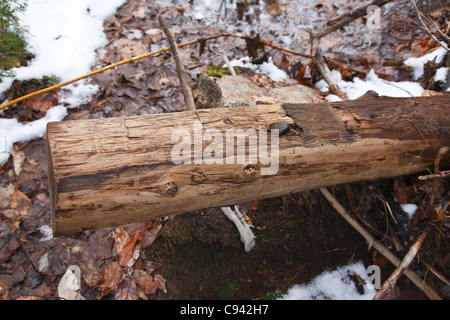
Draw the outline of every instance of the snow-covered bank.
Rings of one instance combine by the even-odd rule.
[[[103,30],[103,22],[123,4],[126,0],[80,0],[76,1],[64,0],[28,0],[26,12],[21,16],[20,25],[27,29],[26,40],[30,47],[29,51],[36,56],[27,66],[13,69],[16,77],[4,79],[0,86],[0,94],[8,90],[14,80],[25,80],[47,76],[55,76],[62,81],[66,81],[90,72],[97,59],[95,50],[105,45],[107,40]],[[41,119],[25,125],[18,123],[16,119],[0,119],[0,166],[8,160],[14,143],[27,141],[43,136],[47,122],[61,120],[67,115],[66,107],[74,108],[89,101],[98,88],[85,81],[81,81],[65,87],[60,98],[61,105],[49,109],[46,116]]]

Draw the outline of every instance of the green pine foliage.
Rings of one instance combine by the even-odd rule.
[[[31,55],[27,50],[27,45],[23,38],[25,30],[19,26],[19,14],[23,13],[26,7],[25,3],[19,0],[0,0],[0,82],[2,77],[10,77],[15,74],[10,70],[11,68],[26,64],[27,59],[30,59]]]

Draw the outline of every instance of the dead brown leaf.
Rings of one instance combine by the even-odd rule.
[[[163,39],[164,35],[162,29],[154,28],[153,28],[146,30],[144,33],[150,37],[151,43],[155,43],[154,44],[158,43]]]
[[[257,37],[251,38],[246,38],[245,40],[246,44],[246,48],[248,56],[254,59],[256,59],[258,56],[258,49],[259,47],[263,47],[263,44],[261,44],[259,35],[255,36]]]
[[[53,90],[53,91],[35,96],[26,100],[23,104],[25,107],[30,108],[35,111],[39,112],[44,115],[49,108],[58,104],[58,91],[60,90]]]
[[[111,258],[112,254],[112,251],[114,243],[114,239],[107,237],[109,238],[105,238],[101,239],[99,244],[95,251],[96,257],[96,259],[101,260],[105,260]]]
[[[21,244],[16,237],[17,236],[12,236],[2,247],[0,250],[0,263],[4,263],[3,262],[8,260],[11,256],[21,245]]]
[[[143,249],[150,247],[158,236],[162,228],[162,223],[158,222],[154,222],[151,228],[152,229],[148,229],[142,234],[141,247]]]
[[[6,208],[10,207],[11,202],[13,193],[14,192],[14,188],[13,184],[9,184],[3,187],[0,187],[0,208]]]
[[[115,295],[115,299],[118,300],[138,300],[139,298],[139,294],[135,283],[133,279],[126,278],[120,283]]]
[[[20,215],[26,215],[30,211],[32,204],[31,200],[22,192],[18,189],[15,189],[13,193],[11,198],[11,202],[10,206],[11,208],[16,210]]]
[[[144,45],[142,43],[129,39],[125,38],[121,38],[114,41],[111,45],[111,47],[115,50],[115,54],[117,54],[117,61],[128,59],[129,59],[136,56],[142,55],[146,53],[146,49]]]
[[[164,292],[165,293],[167,293],[166,285],[166,281],[161,275],[157,274],[154,276],[154,280],[158,283],[158,288]]]
[[[256,75],[254,76],[250,75],[248,76],[247,76],[250,80],[254,82],[260,86],[265,88],[268,89],[272,87],[274,87],[273,86],[269,79],[268,79],[266,75]]]
[[[93,287],[97,285],[101,281],[102,277],[96,261],[88,250],[79,246],[75,246],[77,247],[73,247],[71,251],[73,260],[74,260],[75,264],[79,266],[82,272],[81,273],[86,283],[89,287]]]
[[[130,240],[124,245],[122,250],[120,254],[120,265],[123,266],[133,257],[134,250],[139,236],[139,232],[135,232]]]
[[[117,288],[119,284],[122,280],[123,274],[122,268],[120,266],[118,262],[114,261],[108,263],[103,273],[103,275],[99,286],[98,287],[102,293],[101,296],[103,296],[109,293]]]
[[[135,270],[133,274],[133,278],[137,286],[141,288],[144,291],[145,295],[151,295],[155,294],[159,287],[159,283],[152,278],[154,277],[151,276],[146,272],[142,270]]]
[[[130,238],[128,234],[124,229],[124,228],[120,226],[115,228],[113,235],[114,240],[115,240],[114,245],[115,253],[120,256],[123,249],[123,248]]]
[[[14,271],[8,279],[8,285],[9,287],[13,287],[24,280],[26,276],[26,273],[21,266]]]
[[[423,36],[425,37],[419,37],[413,40],[410,47],[411,49],[411,56],[414,57],[420,57],[424,55],[433,47],[433,43],[430,41],[432,37],[428,36]]]
[[[17,177],[20,173],[22,169],[22,164],[25,158],[24,152],[20,150],[18,146],[14,144],[13,148],[14,152],[13,153],[13,157],[14,171]]]

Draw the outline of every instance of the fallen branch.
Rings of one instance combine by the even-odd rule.
[[[169,27],[163,16],[160,15],[159,18],[160,23],[168,39],[169,44],[171,48],[173,58],[175,62],[176,66],[177,73],[184,98],[187,110],[194,111],[195,107],[193,95],[188,83],[188,78],[181,57],[179,53],[178,46],[175,40],[175,37],[172,30]]]
[[[377,242],[373,236],[367,231],[353,218],[349,215],[345,209],[329,191],[325,188],[320,188],[321,192],[324,196],[342,217],[363,236],[369,245],[374,247],[377,251],[384,255],[387,259],[397,267],[401,265],[401,262],[392,252],[379,242]],[[426,283],[414,272],[407,268],[403,271],[407,277],[432,300],[442,300],[438,293],[430,286]]]
[[[412,245],[408,252],[405,256],[401,263],[391,275],[384,283],[378,292],[373,298],[373,300],[381,300],[385,298],[387,294],[391,291],[400,277],[410,265],[418,252],[422,244],[426,237],[426,233],[424,231],[419,237],[417,241]]]
[[[424,175],[419,176],[418,179],[423,181],[426,180],[440,179],[444,179],[450,177],[450,170],[446,170],[444,171],[440,171],[440,172],[436,174]]]

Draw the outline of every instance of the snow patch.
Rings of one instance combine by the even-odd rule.
[[[447,52],[445,48],[441,47],[421,57],[417,58],[410,58],[404,61],[404,64],[411,67],[413,70],[414,79],[416,80],[418,79],[423,75],[424,71],[424,66],[427,62],[432,61],[436,63],[440,63]]]
[[[350,101],[358,98],[370,90],[377,92],[380,96],[399,97],[414,97],[422,95],[423,89],[418,83],[405,81],[397,82],[389,81],[379,78],[372,69],[367,75],[365,79],[355,78],[349,82],[342,80],[341,75],[337,70],[332,70],[332,74],[336,80],[339,87],[347,96]],[[328,85],[324,80],[320,80],[314,85],[322,92],[328,91]],[[334,96],[330,99],[336,99]]]
[[[288,75],[282,70],[277,67],[273,62],[272,57],[269,57],[267,62],[265,62],[260,65],[256,65],[251,63],[251,59],[248,57],[243,57],[243,58],[236,60],[231,61],[231,65],[234,67],[242,67],[247,68],[253,70],[258,74],[265,74],[273,81],[278,82],[285,81],[289,79]],[[225,64],[223,67],[227,67]]]
[[[446,82],[448,74],[450,70],[450,68],[446,67],[442,67],[438,69],[437,68],[436,73],[434,78],[435,82],[441,81],[444,83]]]
[[[340,267],[332,271],[325,271],[307,284],[295,285],[288,291],[286,295],[282,296],[279,300],[324,300],[328,299],[335,300],[371,300],[377,292],[373,286],[367,284],[369,281],[366,269],[361,261],[350,265]],[[363,279],[366,284],[362,284],[363,293],[359,293],[354,281],[350,278],[354,275],[353,272]]]
[[[400,204],[401,207],[404,212],[407,213],[409,218],[412,219],[418,208],[419,207],[415,204]]]
[[[52,228],[48,225],[44,225],[38,228],[38,229],[44,236],[38,241],[48,241],[52,239],[53,239],[53,237]]]
[[[67,81],[90,72],[97,59],[95,50],[105,45],[107,40],[103,30],[103,21],[111,15],[123,4],[126,0],[80,0],[76,1],[66,0],[29,0],[25,11],[19,23],[28,30],[25,39],[29,46],[29,51],[36,56],[27,66],[12,69],[15,74],[15,78],[6,78],[0,85],[0,94],[8,90],[14,80],[27,80],[35,78],[39,79],[45,76],[55,76],[63,82]],[[67,114],[66,107],[75,108],[90,101],[92,95],[96,93],[99,88],[83,80],[65,87],[60,94],[60,105],[50,108],[44,118],[25,124],[21,124],[15,119],[0,119],[0,167],[8,160],[14,143],[23,142],[42,137],[45,132],[46,124],[51,121],[62,121]]]
[[[47,123],[51,121],[60,121],[67,115],[67,111],[66,107],[59,105],[49,109],[44,117],[35,121],[23,124],[14,119],[0,119],[0,165],[3,165],[8,159],[12,151],[14,143],[23,142],[43,137],[45,133]]]

